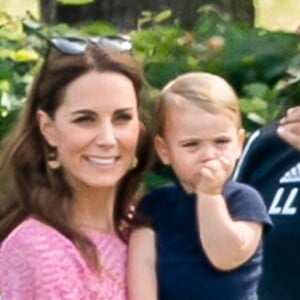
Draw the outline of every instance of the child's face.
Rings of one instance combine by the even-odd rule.
[[[236,119],[233,114],[231,118],[228,114],[214,113],[210,113],[195,105],[187,101],[183,101],[180,106],[172,105],[168,106],[164,138],[157,136],[155,140],[155,144],[157,152],[164,164],[171,165],[178,178],[181,182],[184,188],[189,192],[194,191],[197,178],[199,178],[199,170],[211,161],[225,156],[230,162],[230,166],[227,171],[229,177],[240,154],[244,139],[244,129],[238,129]]]

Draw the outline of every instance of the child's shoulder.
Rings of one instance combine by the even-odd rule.
[[[226,200],[228,208],[231,214],[234,219],[247,220],[261,222],[265,223],[268,227],[272,227],[272,222],[267,212],[266,206],[262,197],[256,189],[249,185],[235,181],[229,180],[226,184],[224,188],[224,196]]]
[[[261,195],[256,189],[251,186],[247,184],[230,180],[224,186],[223,194],[226,200],[228,206],[239,206],[250,209],[265,210],[265,204],[263,199]]]
[[[154,212],[162,209],[166,206],[169,207],[170,203],[178,200],[180,192],[180,188],[177,183],[171,182],[161,186],[153,188],[146,193],[142,198],[138,205],[139,210],[143,212],[151,215]]]
[[[254,197],[260,199],[261,199],[261,196],[257,189],[256,189],[250,185],[245,183],[239,182],[232,180],[228,180],[224,187],[224,192],[225,196],[229,196],[238,194],[239,196],[243,195],[245,197],[249,196],[250,197]]]
[[[186,194],[180,184],[176,182],[169,182],[165,184],[158,187],[156,187],[148,191],[145,195],[142,200],[145,201],[165,202],[176,201],[182,197],[186,195]]]
[[[178,188],[177,184],[174,182],[169,182],[162,185],[151,188],[146,195],[146,196],[155,195],[159,195],[168,193],[172,192]]]

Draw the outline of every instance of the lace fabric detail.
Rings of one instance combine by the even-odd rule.
[[[92,239],[95,245],[101,245],[99,253],[101,269],[100,278],[94,278],[94,293],[97,294],[97,286],[101,285],[101,297],[96,299],[106,300],[111,299],[126,299],[126,277],[127,255],[127,248],[125,244],[116,236],[111,234],[102,234],[95,231],[87,232],[88,236]]]
[[[17,300],[66,300],[126,300],[126,283],[127,247],[116,235],[101,233],[94,231],[87,231],[88,236],[94,241],[98,251],[101,267],[100,275],[96,275],[90,271],[81,255],[70,241],[54,229],[30,217],[16,228],[1,245],[0,254],[0,280],[2,287],[2,300]]]

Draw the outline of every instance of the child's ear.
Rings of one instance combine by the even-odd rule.
[[[154,145],[157,153],[159,157],[163,163],[163,164],[168,165],[170,164],[170,161],[168,147],[165,141],[161,136],[157,135],[156,135],[154,139]]]
[[[246,134],[245,130],[242,128],[241,127],[238,131],[238,136],[239,150],[238,157],[240,156],[243,150],[244,142],[245,142]]]
[[[56,136],[55,132],[54,123],[52,119],[46,112],[42,110],[38,110],[36,116],[40,131],[42,135],[46,141],[50,146],[55,147],[57,143],[56,140]]]

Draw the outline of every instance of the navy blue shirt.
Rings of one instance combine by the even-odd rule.
[[[259,277],[261,273],[262,247],[260,244],[254,255],[243,265],[231,271],[221,271],[217,269],[210,263],[205,254],[200,241],[197,223],[196,206],[196,195],[186,193],[178,183],[156,189],[142,199],[139,208],[142,213],[149,218],[152,227],[156,235],[157,267],[157,275],[160,300],[246,300],[255,299]],[[260,195],[251,187],[236,182],[228,181],[224,188],[224,194],[230,214],[234,220],[247,220],[265,224],[270,227],[271,223]]]
[[[260,282],[259,295],[260,300],[300,300],[300,288],[299,284],[300,276],[300,152],[289,145],[276,134],[276,124],[269,124],[252,134],[246,145],[245,149],[235,171],[234,178],[239,181],[249,184],[258,190],[263,197],[269,214],[273,221],[274,227],[271,233],[267,235],[264,241],[264,271]]]

